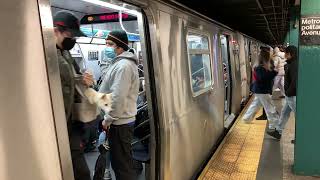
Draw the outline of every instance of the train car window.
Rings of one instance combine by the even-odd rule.
[[[212,87],[211,62],[209,45],[209,41],[207,36],[199,35],[193,33],[189,33],[187,39],[188,47],[190,76],[193,95],[194,97],[199,95],[205,92]]]

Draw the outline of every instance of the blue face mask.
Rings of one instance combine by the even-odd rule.
[[[115,51],[113,47],[106,47],[104,50],[104,58],[103,56],[102,61],[107,61],[111,62],[115,59],[116,55]]]

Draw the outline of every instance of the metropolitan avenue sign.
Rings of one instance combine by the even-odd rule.
[[[301,17],[300,26],[301,24],[300,31],[300,45],[320,45],[320,16],[318,15],[314,15],[310,16],[305,16]]]

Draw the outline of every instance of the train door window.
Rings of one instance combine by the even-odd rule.
[[[191,85],[192,92],[194,97],[199,95],[205,92],[211,88],[213,83],[212,80],[210,51],[209,46],[209,39],[207,36],[195,34],[196,33],[189,33],[187,37],[187,42],[189,58],[189,69],[190,73]]]
[[[94,88],[97,91],[112,61],[106,55],[106,38],[111,31],[116,30],[122,30],[126,32],[128,38],[130,51],[133,54],[130,59],[137,57],[138,64],[140,85],[137,103],[137,111],[136,120],[134,126],[134,137],[131,143],[132,153],[136,169],[135,170],[140,173],[139,179],[148,179],[151,158],[149,149],[151,136],[148,109],[152,109],[151,104],[147,102],[146,93],[149,89],[146,89],[145,84],[143,64],[147,64],[145,57],[151,57],[144,54],[147,50],[142,48],[145,42],[140,39],[140,32],[144,32],[144,27],[143,16],[139,8],[134,6],[114,1],[108,2],[97,0],[50,0],[51,8],[51,15],[46,6],[40,6],[40,10],[42,25],[44,28],[48,17],[62,11],[68,12],[72,14],[80,20],[80,30],[87,36],[76,38],[76,44],[70,51],[53,49],[58,53],[59,63],[65,60],[64,65],[60,72],[69,75],[71,71],[74,74],[70,78],[70,83],[72,78],[77,85],[73,92],[76,94],[74,104],[79,105],[73,113],[69,122],[75,122],[68,127],[71,153],[75,176],[82,174],[86,174],[103,173],[95,176],[106,176],[104,178],[109,178],[116,179],[112,169],[108,163],[106,167],[106,175],[104,170],[99,172],[95,171],[100,165],[104,166],[104,160],[101,154],[106,152],[108,149],[106,133],[102,128],[101,123],[103,116],[106,112],[102,111],[104,104],[100,102],[96,104],[100,108],[85,106],[87,101],[83,92],[85,88],[82,84],[81,78],[84,72],[88,71],[93,74],[94,79],[98,82]],[[63,151],[69,151],[69,147],[63,146],[59,142],[59,147]],[[62,159],[63,167],[68,167],[70,163]],[[58,139],[69,139],[59,134],[57,129]],[[70,174],[69,169],[62,169],[63,174]],[[77,154],[78,150],[84,151],[84,153]],[[63,26],[64,22],[60,22],[59,26]],[[44,37],[50,40],[55,41],[55,39]],[[82,156],[76,158],[75,155]],[[52,49],[47,51],[52,52]],[[98,111],[98,116],[95,115]],[[86,171],[89,167],[89,172]],[[64,81],[64,78],[60,78]]]
[[[229,41],[229,36],[225,35],[220,35],[221,53],[222,60],[223,66],[223,73],[225,89],[225,110],[225,120],[227,120],[227,119],[231,112],[230,113],[231,101],[231,77],[230,60]]]

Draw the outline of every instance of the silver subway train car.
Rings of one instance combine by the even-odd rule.
[[[147,111],[147,118],[137,119],[135,138],[132,143],[135,160],[143,166],[139,179],[183,180],[195,178],[225,133],[230,127],[241,110],[241,105],[248,101],[252,65],[257,61],[259,47],[264,44],[256,40],[193,11],[173,1],[147,0],[128,0],[124,1],[106,0],[11,0],[1,2],[0,11],[2,24],[0,50],[1,54],[0,79],[1,84],[0,91],[1,100],[0,117],[0,180],[70,180],[74,179],[60,79],[52,18],[54,13],[61,10],[72,12],[81,20],[80,28],[88,37],[78,38],[76,46],[70,52],[78,64],[92,71],[97,81],[101,75],[100,67],[106,34],[112,30],[121,29],[127,32],[131,47],[136,51],[141,67],[143,87],[140,93],[146,97],[139,108]],[[86,156],[90,169],[94,166],[95,155],[93,151]]]

